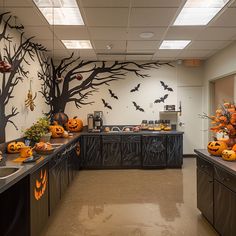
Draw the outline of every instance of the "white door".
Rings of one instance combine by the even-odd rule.
[[[204,148],[203,139],[204,132],[203,131],[203,119],[199,117],[199,114],[203,114],[202,103],[202,87],[178,87],[178,105],[181,101],[182,110],[182,114],[178,118],[177,129],[184,132],[183,139],[183,154],[194,154],[194,149],[200,149]]]

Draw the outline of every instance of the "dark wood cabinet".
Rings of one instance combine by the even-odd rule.
[[[83,153],[82,168],[90,169],[97,168],[101,168],[102,166],[101,144],[101,139],[100,135],[93,135],[89,136],[84,136],[83,139]]]
[[[141,166],[141,136],[139,135],[124,135],[126,136],[122,136],[121,142],[122,156],[122,167],[133,168],[140,168]]]
[[[35,236],[40,235],[40,233],[44,227],[48,219],[48,180],[49,182],[48,173],[48,165],[45,165],[30,175],[30,235]]]
[[[142,159],[143,157],[142,166],[145,168],[162,168],[166,167],[167,163],[166,156],[166,136],[162,135],[148,136],[150,135],[143,135],[142,140]]]
[[[121,167],[121,137],[116,135],[112,135],[110,136],[102,136],[102,149],[103,167],[106,168],[110,168]]]
[[[167,166],[169,167],[178,168],[182,166],[183,160],[183,136],[181,135],[168,135],[167,138]]]

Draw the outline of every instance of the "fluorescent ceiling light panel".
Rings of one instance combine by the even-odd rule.
[[[54,25],[84,25],[84,23],[79,9],[76,0],[33,0],[37,6],[48,22],[49,24]]]
[[[92,46],[90,40],[61,40],[63,44],[64,44],[67,49],[92,49]]]
[[[174,23],[174,25],[207,25],[215,16],[229,1],[230,0],[187,0],[183,8],[176,19]]]
[[[164,40],[160,46],[159,50],[160,49],[183,49],[192,41],[190,40]]]

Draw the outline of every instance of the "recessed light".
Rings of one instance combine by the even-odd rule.
[[[176,19],[173,25],[206,25],[210,22],[212,18],[214,18],[217,13],[226,5],[229,0],[187,0],[183,8]]]
[[[162,41],[162,42],[159,48],[160,49],[182,49],[186,47],[191,41],[192,40],[166,40]]]
[[[64,44],[67,49],[92,49],[92,46],[90,40],[61,40],[63,44]]]
[[[139,34],[139,37],[142,38],[146,39],[151,38],[155,35],[154,34],[153,32],[143,32]]]
[[[38,8],[41,12],[48,22],[49,24],[54,25],[84,25],[84,23],[79,9],[76,0],[33,0]]]

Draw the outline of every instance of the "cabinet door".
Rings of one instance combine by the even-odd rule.
[[[208,220],[212,225],[213,223],[213,177],[209,175],[203,171],[198,168],[197,171],[197,207]]]
[[[123,136],[122,137],[122,141],[121,145],[122,149],[122,167],[131,167],[129,168],[141,167],[141,136],[137,135],[127,135]]]
[[[181,167],[183,162],[183,139],[182,135],[168,135],[167,138],[167,167]]]
[[[214,226],[217,231],[223,236],[235,236],[236,234],[236,226],[235,222],[236,216],[236,193],[233,192],[222,184],[215,180],[214,183]]]
[[[104,168],[111,167],[109,168],[121,167],[121,137],[116,135],[111,135],[113,136],[103,136],[102,139],[102,148],[103,166]]]
[[[67,154],[62,160],[60,164],[60,183],[61,181],[60,186],[60,197],[62,197],[62,196],[65,192],[68,186],[69,181],[68,180],[69,175],[68,174],[67,158]]]
[[[84,136],[83,140],[84,144],[84,149],[82,165],[83,168],[100,168],[102,165],[101,146],[101,141],[100,136],[95,136],[95,135],[93,136]]]
[[[142,151],[143,165],[144,169],[146,166],[146,168],[151,167],[149,168],[162,167],[166,167],[166,137],[162,135],[158,135],[160,136],[143,136],[142,139]]]
[[[31,224],[30,231],[30,235],[36,236],[40,234],[41,231],[44,227],[48,219],[48,170],[48,166],[46,165],[41,168],[32,174],[30,176],[30,226]]]

